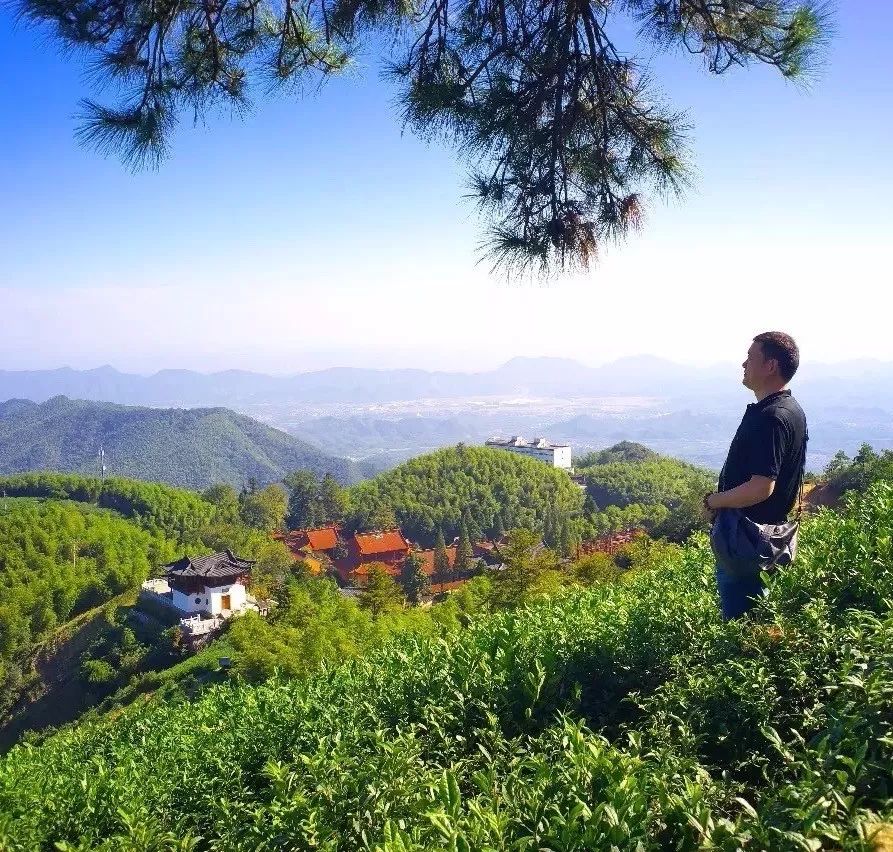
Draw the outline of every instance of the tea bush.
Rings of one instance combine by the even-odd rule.
[[[824,512],[805,525],[801,559],[776,577],[752,618],[724,625],[718,617],[710,554],[702,535],[621,581],[563,594],[518,610],[481,618],[449,637],[400,634],[379,650],[303,680],[217,686],[192,703],[157,704],[57,734],[39,746],[19,745],[0,762],[0,848],[12,850],[361,849],[395,852],[430,850],[765,849],[880,849],[893,823],[893,486],[878,483],[863,497],[851,497],[842,515]]]

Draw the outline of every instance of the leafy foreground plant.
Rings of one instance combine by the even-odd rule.
[[[11,850],[58,849],[455,849],[879,849],[893,819],[893,572],[893,487],[878,484],[863,498],[851,498],[844,515],[822,514],[805,529],[802,561],[776,579],[754,622],[723,624],[718,620],[708,551],[702,538],[694,539],[679,557],[630,579],[475,623],[451,642],[405,635],[371,657],[338,667],[306,681],[217,688],[195,703],[151,707],[55,736],[39,747],[17,746],[0,764],[0,847]]]

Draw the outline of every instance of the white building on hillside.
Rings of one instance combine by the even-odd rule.
[[[164,579],[145,583],[143,588],[160,596],[169,597],[171,603],[181,614],[226,618],[253,607],[246,588],[254,562],[236,556],[227,550],[220,553],[196,557],[185,556],[174,562],[164,566]]]
[[[572,454],[570,445],[562,444],[552,444],[544,438],[540,437],[528,442],[519,436],[514,436],[508,439],[498,438],[490,438],[485,445],[532,457],[545,462],[551,466],[567,470],[572,469]]]

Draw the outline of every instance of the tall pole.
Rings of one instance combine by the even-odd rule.
[[[99,453],[100,462],[100,466],[101,480],[104,480],[106,471],[105,458],[104,447],[101,445]]]

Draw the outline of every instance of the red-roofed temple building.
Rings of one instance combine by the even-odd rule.
[[[283,541],[296,559],[301,559],[316,573],[322,570],[322,564],[315,558],[322,554],[331,561],[341,585],[347,587],[360,587],[366,583],[369,565],[373,563],[383,564],[393,578],[399,577],[406,557],[413,551],[422,559],[422,569],[432,580],[432,592],[437,594],[460,586],[467,578],[448,579],[438,578],[439,582],[434,582],[434,550],[415,550],[398,529],[359,533],[342,538],[339,526],[329,526],[320,528],[297,530],[275,536]],[[478,542],[473,547],[473,557],[491,564],[498,562],[498,552],[490,542]],[[455,562],[456,546],[446,547],[449,565]]]
[[[333,560],[340,580],[347,586],[363,585],[367,574],[367,566],[372,563],[381,563],[385,565],[392,576],[398,575],[405,559],[410,551],[410,546],[399,529],[365,533],[355,533],[346,543],[348,554],[343,558]]]
[[[283,541],[297,559],[309,552],[323,553],[332,556],[338,544],[338,537],[340,529],[337,525],[317,528],[293,530],[286,533],[274,533],[274,537]]]
[[[316,558],[321,555],[326,557],[330,560],[334,561],[339,543],[340,527],[333,525],[324,527],[289,531],[285,533],[274,533],[272,537],[283,542],[295,559],[304,561],[313,573],[317,574],[323,572],[323,562]]]

